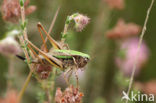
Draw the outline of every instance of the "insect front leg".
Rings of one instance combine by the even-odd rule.
[[[76,61],[75,57],[72,57],[76,68],[78,71],[78,65]]]
[[[66,84],[69,85],[69,78],[71,77],[73,69],[71,68],[68,69],[68,70],[63,73]],[[70,73],[69,75],[67,74]]]
[[[78,69],[74,69],[76,79],[77,87],[78,89],[79,84],[78,71]]]
[[[74,57],[73,58],[75,66],[74,70],[76,79],[77,84],[77,88],[79,86],[79,82],[78,73],[78,65]]]

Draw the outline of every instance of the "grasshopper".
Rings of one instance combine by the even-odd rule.
[[[87,64],[90,59],[90,56],[87,54],[73,50],[63,48],[65,47],[63,46],[68,46],[67,44],[63,43],[62,43],[64,45],[62,45],[54,40],[50,35],[51,34],[48,34],[44,28],[41,24],[42,23],[38,23],[37,25],[38,29],[39,32],[43,43],[42,48],[40,49],[36,46],[30,41],[27,38],[26,42],[28,43],[28,47],[35,57],[34,61],[33,59],[32,62],[32,63],[36,64],[49,65],[53,66],[62,70],[63,71],[65,71],[64,75],[65,75],[69,72],[75,70],[83,68]],[[43,31],[50,42],[52,46],[52,47],[49,51],[46,44],[46,42],[41,31],[41,30]],[[78,81],[78,77],[76,74],[77,79]],[[35,52],[36,50],[38,53],[38,54]]]

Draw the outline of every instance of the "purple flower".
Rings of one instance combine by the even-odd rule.
[[[123,41],[120,47],[119,55],[116,58],[116,64],[118,67],[125,75],[130,76],[132,72],[133,67],[135,60],[135,59],[138,54],[136,69],[135,75],[137,75],[140,71],[144,64],[146,63],[149,56],[149,51],[145,43],[143,42],[140,48],[140,51],[137,55],[137,51],[139,39],[137,38],[132,38],[128,39],[125,39],[127,40]],[[121,55],[122,53],[122,57]]]

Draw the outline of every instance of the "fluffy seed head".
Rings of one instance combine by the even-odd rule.
[[[73,18],[75,22],[75,27],[78,32],[82,31],[86,26],[89,22],[90,21],[90,17],[89,19],[88,17],[81,14],[78,14],[77,16]]]

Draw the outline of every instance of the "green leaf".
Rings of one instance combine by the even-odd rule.
[[[71,21],[70,16],[67,16],[67,18],[65,24],[69,24]]]
[[[23,7],[24,5],[24,0],[20,0],[20,6]]]

